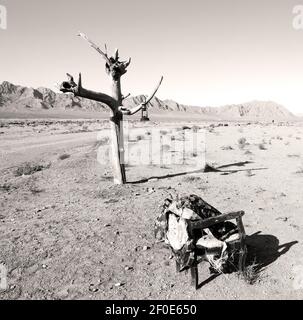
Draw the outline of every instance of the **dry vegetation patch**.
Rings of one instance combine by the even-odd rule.
[[[50,168],[51,164],[52,163],[43,164],[26,162],[26,163],[23,164],[16,169],[15,174],[16,177],[21,176],[27,175],[31,175],[37,172]]]
[[[239,149],[243,150],[248,144],[249,146],[249,143],[248,143],[246,138],[245,137],[241,137],[240,139],[239,137],[238,144]]]
[[[63,154],[59,156],[58,159],[60,160],[64,160],[70,158],[70,155],[68,154]]]

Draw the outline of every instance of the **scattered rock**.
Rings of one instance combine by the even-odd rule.
[[[221,149],[224,150],[232,150],[234,149],[230,146],[222,146]]]
[[[69,292],[69,291],[68,289],[64,289],[56,293],[56,296],[59,298],[66,298],[68,296]]]
[[[90,284],[89,289],[90,292],[96,292],[100,290],[94,285],[94,284]]]
[[[288,221],[288,217],[279,217],[275,219],[278,220],[282,220],[283,222],[287,222]]]
[[[119,282],[114,285],[116,287],[120,287],[124,285],[125,285],[125,283]]]
[[[143,246],[142,250],[145,251],[149,250],[151,248],[148,246]]]
[[[125,269],[125,271],[131,271],[135,269],[131,266],[126,266]]]
[[[116,199],[110,199],[104,202],[104,203],[108,204],[112,203],[116,203],[120,201]]]
[[[249,177],[251,177],[255,175],[256,174],[252,174],[254,173],[250,170],[247,170],[246,175]]]

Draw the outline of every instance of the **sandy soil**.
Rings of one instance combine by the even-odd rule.
[[[10,120],[2,120],[0,131],[0,262],[7,266],[9,289],[0,293],[0,299],[286,299],[303,299],[303,260],[302,251],[303,231],[302,193],[303,187],[303,163],[302,159],[303,123],[295,123],[286,125],[231,123],[226,127],[204,122],[185,124],[190,127],[195,126],[206,132],[206,161],[218,170],[214,172],[201,172],[191,173],[187,165],[127,165],[128,184],[124,186],[112,185],[110,163],[100,164],[98,155],[105,146],[108,133],[108,124],[102,120],[53,120],[48,123],[39,120],[28,123],[24,121],[14,123]],[[202,287],[196,291],[190,286],[190,275],[185,273],[176,274],[175,264],[164,244],[155,242],[153,231],[154,221],[160,211],[159,207],[169,193],[191,193],[199,195],[222,212],[237,210],[245,210],[244,221],[250,250],[249,263],[256,259],[258,275],[255,284],[248,284],[235,273],[221,275],[212,279],[206,264],[199,264],[199,274]],[[132,124],[136,129],[138,143],[146,143],[151,126],[167,131],[166,135],[177,135],[176,141],[181,141],[185,123],[168,123]],[[32,165],[41,164],[43,170],[27,175],[17,175],[27,161]],[[172,152],[168,147],[166,153]]]

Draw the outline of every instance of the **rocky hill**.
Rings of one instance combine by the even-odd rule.
[[[12,112],[24,112],[27,110],[37,111],[42,110],[55,110],[59,111],[70,110],[97,112],[109,112],[108,107],[101,103],[81,98],[75,97],[69,94],[56,93],[50,89],[41,87],[36,89],[20,86],[4,81],[0,86],[0,111],[4,110]],[[247,103],[236,105],[228,105],[221,107],[207,107],[189,106],[178,103],[172,100],[161,100],[155,97],[149,104],[149,109],[151,114],[156,113],[180,113],[185,112],[189,114],[195,114],[199,115],[203,118],[228,119],[253,119],[260,120],[283,119],[293,118],[295,116],[281,105],[270,101],[254,101]],[[139,96],[131,97],[125,100],[124,105],[131,106],[141,103],[145,98],[144,94]]]
[[[189,106],[178,103],[172,100],[159,100],[158,98],[154,98],[150,104],[150,110],[158,111],[179,112],[195,113],[214,118],[227,119],[251,119],[262,120],[294,118],[294,115],[283,106],[277,103],[270,101],[254,101],[237,105],[228,105],[220,107],[205,107]],[[144,95],[129,98],[125,103],[131,105],[141,103],[144,99]]]
[[[43,109],[70,110],[70,109],[77,110],[100,111],[106,111],[106,106],[94,101],[78,98],[71,95],[56,93],[50,89],[41,87],[36,89],[15,85],[5,81],[0,86],[0,107],[10,111],[14,111],[35,110]]]

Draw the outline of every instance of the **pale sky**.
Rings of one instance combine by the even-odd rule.
[[[258,100],[272,100],[282,104],[295,113],[303,113],[303,30],[295,30],[292,25],[294,5],[303,4],[303,0],[122,0],[78,0],[0,0],[0,4],[7,6],[8,18],[8,30],[0,30],[0,82],[5,80],[18,84],[35,87],[44,86],[54,89],[54,84],[65,80],[65,72],[76,75],[82,71],[83,85],[87,88],[108,93],[109,85],[102,58],[81,39],[75,36],[81,30],[102,47],[106,42],[111,53],[118,46],[122,59],[132,57],[132,63],[127,74],[122,79],[122,87],[124,94],[149,94],[163,74],[164,81],[157,95],[161,99],[172,99],[180,103],[204,106],[214,106]]]

